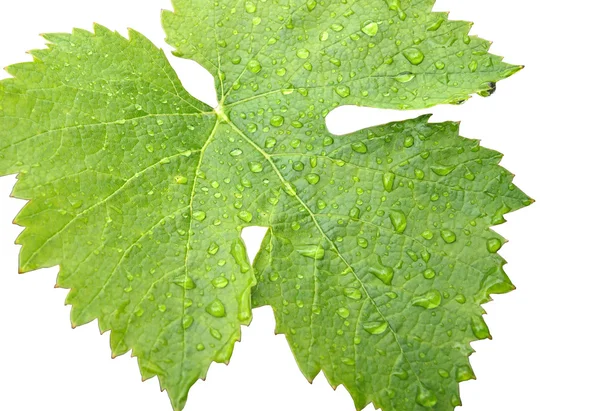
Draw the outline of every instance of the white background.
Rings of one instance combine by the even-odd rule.
[[[462,136],[482,139],[483,145],[505,153],[502,165],[516,174],[516,184],[538,201],[533,206],[510,215],[498,231],[511,240],[501,251],[508,262],[507,271],[519,289],[487,305],[487,320],[495,340],[476,343],[472,362],[479,379],[461,384],[464,411],[600,410],[596,395],[600,381],[598,346],[600,270],[598,263],[600,232],[598,209],[600,138],[599,112],[600,38],[598,30],[599,4],[591,0],[556,1],[552,0],[439,0],[435,10],[452,10],[451,18],[475,21],[474,33],[495,41],[492,52],[506,56],[508,62],[527,65],[525,70],[499,85],[497,94],[487,99],[476,97],[463,106],[433,108],[434,120],[462,120]],[[63,304],[67,291],[53,289],[57,268],[19,276],[16,271],[19,248],[12,243],[21,229],[10,223],[24,202],[9,198],[14,176],[0,178],[0,410],[31,411],[46,409],[66,411],[125,410],[170,411],[167,395],[160,393],[156,379],[141,384],[136,361],[126,356],[111,361],[107,334],[100,337],[95,323],[72,331],[69,322],[69,308]],[[275,337],[272,311],[264,309],[256,310],[252,327],[243,329],[243,342],[237,345],[230,366],[212,365],[206,383],[199,382],[192,390],[187,410],[233,410],[243,408],[265,411],[349,411],[355,408],[343,387],[333,392],[321,374],[311,387],[302,377],[283,336]],[[160,24],[160,8],[170,8],[169,0],[114,0],[92,1],[70,0],[0,0],[0,67],[31,59],[24,51],[44,46],[37,33],[70,31],[72,27],[91,28],[94,21],[125,33],[128,26],[137,29],[168,51]],[[411,116],[418,113],[342,108],[328,117],[330,130],[340,133]],[[216,101],[211,77],[192,62],[170,58],[189,91],[211,105]],[[256,250],[260,237],[249,235],[249,250]]]

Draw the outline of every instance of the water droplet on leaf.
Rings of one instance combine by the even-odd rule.
[[[387,172],[383,174],[383,184],[385,191],[390,192],[394,191],[393,190],[395,178],[395,174],[390,172]]]
[[[362,297],[362,293],[358,289],[350,287],[348,287],[343,290],[345,296],[351,299],[356,300],[360,300]]]
[[[182,320],[182,326],[185,330],[186,329],[190,328],[194,321],[194,319],[193,317],[189,315],[185,315]]]
[[[173,283],[177,284],[178,285],[187,290],[190,290],[196,288],[196,285],[194,281],[188,275],[184,274],[179,276],[178,276],[173,279]]]
[[[434,393],[430,390],[421,385],[419,385],[417,393],[416,402],[420,405],[424,407],[429,408],[434,407],[437,403],[437,398]]]
[[[296,250],[300,254],[306,257],[312,258],[318,260],[323,260],[325,251],[323,247],[319,245],[305,245],[303,246],[298,246]]]
[[[255,73],[255,74],[260,72],[262,69],[260,62],[254,59],[249,61],[247,67],[250,72]]]
[[[378,23],[370,21],[368,21],[363,24],[361,31],[369,36],[374,37],[377,33],[379,28]]]
[[[373,335],[377,335],[381,334],[385,332],[388,326],[386,322],[382,321],[376,321],[374,322],[367,322],[363,324],[363,329],[368,332],[368,333]]]
[[[212,280],[212,284],[215,288],[222,289],[220,288],[225,288],[229,283],[228,279],[224,277],[218,277]]]
[[[412,64],[414,65],[418,65],[422,63],[425,57],[423,53],[417,48],[411,47],[411,48],[404,49],[403,54],[408,61]]]
[[[400,210],[392,210],[390,213],[390,220],[394,228],[397,233],[402,233],[405,231],[407,224],[407,219],[405,213]]]
[[[393,78],[397,81],[401,83],[405,83],[409,82],[415,78],[417,76],[413,73],[409,72],[402,72],[395,77]]]
[[[217,318],[220,318],[225,317],[226,313],[225,308],[223,304],[219,299],[216,299],[206,307],[206,312],[213,316]]]
[[[362,142],[355,142],[351,144],[351,146],[352,150],[358,153],[363,154],[367,153],[368,150],[366,145]]]
[[[351,93],[351,91],[349,87],[344,85],[340,85],[335,88],[335,91],[340,97],[344,98],[348,97]]]
[[[488,252],[492,253],[496,253],[501,247],[502,246],[502,242],[497,238],[490,238],[492,239],[488,239],[486,244]]]
[[[432,290],[421,295],[417,296],[412,299],[412,305],[422,307],[428,309],[432,309],[436,308],[441,304],[442,298],[441,293],[437,290]]]
[[[456,240],[456,235],[453,231],[445,229],[440,232],[442,238],[446,243],[450,244],[455,242]]]

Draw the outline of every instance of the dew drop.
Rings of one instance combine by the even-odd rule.
[[[219,246],[217,243],[213,242],[209,245],[207,251],[210,255],[214,255],[218,252],[220,247]]]
[[[470,62],[468,66],[470,71],[473,72],[477,71],[478,66],[478,62],[475,60],[474,60]]]
[[[212,280],[212,284],[215,288],[219,289],[224,288],[229,284],[229,280],[227,278],[223,277],[218,277]]]
[[[492,253],[496,253],[501,247],[502,243],[499,239],[495,238],[490,238],[492,239],[488,239],[486,244],[488,252]]]
[[[453,231],[445,229],[440,232],[442,238],[446,243],[450,244],[455,242],[456,240],[456,235]]]
[[[271,137],[270,137],[265,140],[265,147],[268,148],[272,148],[277,144],[277,140],[275,138]]]
[[[253,214],[247,211],[241,211],[238,213],[238,217],[243,221],[247,223],[251,222],[253,218]]]
[[[432,166],[431,169],[434,173],[440,176],[445,176],[451,173],[455,168],[455,166],[446,166],[438,165],[436,166]]]
[[[416,400],[417,403],[422,406],[428,408],[434,407],[437,403],[437,398],[434,393],[430,390],[421,385],[418,388]]]
[[[397,11],[400,10],[401,7],[400,0],[386,0],[387,4],[388,4],[389,10]]]
[[[216,339],[219,340],[223,339],[222,338],[222,334],[217,330],[213,328],[211,328],[210,331],[211,336]]]
[[[263,166],[261,163],[257,162],[250,162],[249,165],[250,171],[252,171],[254,173],[259,173],[263,171]]]
[[[352,287],[348,287],[343,290],[344,295],[349,298],[355,300],[360,300],[362,297],[362,293],[357,289]]]
[[[196,285],[192,278],[185,274],[178,276],[173,279],[173,283],[187,290],[190,290],[196,288]]]
[[[254,59],[253,59],[249,61],[247,67],[250,72],[255,73],[255,74],[260,72],[262,69],[260,62]]]
[[[381,334],[385,332],[388,326],[386,322],[380,321],[376,321],[374,322],[367,322],[363,324],[363,329],[372,335],[377,335]]]
[[[244,152],[240,149],[234,149],[229,153],[232,157],[236,157],[239,156]]]
[[[394,273],[393,269],[391,267],[383,266],[380,261],[380,267],[370,267],[368,272],[376,277],[380,280],[387,285],[391,285],[393,279]]]
[[[437,31],[441,26],[444,22],[444,19],[440,17],[438,20],[429,26],[427,28],[428,31]]]
[[[283,117],[279,115],[276,115],[272,117],[271,116],[270,123],[273,127],[280,127],[283,125],[284,121],[284,117]]]
[[[409,82],[415,78],[417,76],[413,73],[409,72],[402,72],[395,77],[393,78],[397,81],[401,83],[405,83]]]
[[[384,173],[382,178],[385,191],[390,192],[394,191],[393,190],[395,178],[395,174],[391,172],[388,172]]]
[[[374,37],[377,33],[379,28],[378,23],[370,21],[368,21],[363,24],[361,31],[369,36]]]
[[[350,313],[350,312],[347,308],[341,307],[337,310],[337,314],[342,318],[345,319],[349,317]]]
[[[355,142],[351,144],[351,146],[352,150],[358,153],[363,154],[367,153],[368,151],[367,146],[362,142]]]
[[[405,381],[408,380],[409,376],[408,372],[404,370],[402,370],[400,371],[393,374],[393,375],[397,377],[401,380]]]
[[[211,315],[217,318],[220,318],[225,317],[226,313],[225,308],[223,304],[219,299],[216,299],[206,307],[206,312]]]
[[[351,93],[351,91],[349,87],[345,85],[340,85],[335,88],[336,95],[337,93],[340,97],[344,98],[348,97]]]
[[[423,273],[424,278],[429,279],[433,279],[436,275],[436,274],[435,270],[428,268],[430,269],[426,269]]]
[[[456,377],[458,383],[462,382],[476,379],[476,377],[470,365],[466,364],[466,365],[459,366],[456,371]]]
[[[423,53],[417,48],[411,47],[411,48],[404,49],[403,54],[408,61],[412,64],[414,65],[418,65],[422,63],[425,57]]]
[[[451,398],[451,405],[455,407],[458,407],[462,405],[462,401],[461,400],[457,394],[453,394]]]
[[[487,82],[481,86],[485,88],[484,89],[478,92],[479,95],[483,97],[488,97],[494,94],[496,90],[497,86],[495,82]]]
[[[421,295],[417,296],[412,299],[412,305],[422,307],[428,309],[433,309],[438,307],[441,303],[442,298],[441,293],[437,290],[432,290]]]
[[[185,330],[186,329],[190,328],[194,321],[194,319],[193,317],[189,315],[185,315],[182,320],[182,326]]]
[[[485,339],[491,339],[491,335],[489,329],[487,325],[481,316],[476,316],[472,318],[471,324],[471,328],[475,336],[480,340]]]
[[[238,240],[233,243],[231,249],[231,254],[236,262],[240,268],[240,272],[244,273],[248,272],[251,268],[248,261],[247,256],[246,250],[242,242]],[[248,222],[252,220],[252,215],[248,212],[250,219]]]
[[[196,220],[200,222],[206,219],[206,213],[203,211],[197,211],[193,213],[192,217]]]
[[[187,184],[188,180],[188,178],[184,176],[180,176],[180,175],[175,177],[175,182],[178,184],[182,185]]]
[[[427,230],[423,232],[422,231],[421,235],[424,239],[429,240],[431,240],[433,237],[433,232],[429,230]]]
[[[313,185],[317,184],[320,180],[320,176],[319,175],[314,173],[311,173],[306,176],[306,180],[307,180],[309,184]]]
[[[296,251],[303,256],[311,258],[317,260],[322,260],[324,257],[325,251],[323,247],[319,245],[305,245],[296,247]]]
[[[498,225],[503,223],[506,222],[504,215],[510,212],[512,208],[508,207],[505,203],[501,208],[496,211],[492,217],[491,222],[492,225]]]
[[[256,5],[254,2],[250,1],[246,1],[245,4],[245,8],[246,12],[251,13],[255,13],[257,9]]]
[[[296,54],[298,58],[305,59],[309,57],[310,55],[310,51],[304,48],[297,50]]]
[[[400,210],[392,210],[390,213],[390,220],[394,228],[397,233],[403,233],[405,230],[407,226],[407,219],[405,213]]]

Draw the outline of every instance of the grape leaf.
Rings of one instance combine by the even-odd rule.
[[[75,29],[72,34],[48,34],[48,49],[31,51],[35,61],[8,67],[11,78],[0,82],[0,175],[19,174],[13,195],[29,201],[14,222],[26,228],[19,238],[21,272],[60,265],[57,286],[68,289],[73,327],[98,319],[101,332],[110,331],[113,356],[133,351],[144,379],[157,376],[176,410],[184,408],[190,387],[206,374],[211,362],[228,362],[242,326],[250,323],[252,305],[272,304],[280,332],[285,332],[302,371],[310,380],[322,369],[333,385],[345,384],[359,408],[371,402],[385,410],[432,408],[452,409],[459,403],[457,383],[473,376],[467,360],[471,340],[489,337],[480,306],[492,294],[513,289],[502,269],[504,262],[496,253],[505,240],[488,229],[508,213],[532,201],[511,183],[512,176],[499,166],[500,155],[459,136],[456,123],[430,124],[426,116],[338,137],[328,132],[323,118],[341,104],[407,109],[462,102],[472,94],[491,95],[497,82],[521,69],[488,53],[489,42],[468,35],[470,23],[449,21],[446,14],[431,12],[433,1],[227,1],[174,0],[174,12],[164,11],[163,24],[176,55],[197,61],[213,73],[220,103],[214,109],[188,95],[161,51],[132,29],[127,39],[97,24],[93,33]],[[252,224],[271,228],[252,268],[239,232]]]
[[[504,214],[529,204],[530,200],[511,183],[512,176],[499,166],[501,154],[481,147],[477,141],[459,137],[457,123],[430,124],[424,117],[407,122],[390,124],[350,135],[332,144],[325,153],[312,157],[300,152],[280,154],[294,164],[316,162],[321,183],[313,187],[302,183],[306,206],[284,203],[269,223],[270,229],[255,263],[258,285],[253,295],[255,306],[271,305],[277,317],[277,332],[286,335],[303,373],[311,382],[322,369],[332,386],[345,385],[353,397],[358,410],[371,402],[384,410],[452,409],[460,404],[458,383],[475,377],[467,359],[471,353],[470,342],[490,337],[480,304],[490,301],[490,294],[510,292],[514,287],[502,269],[505,261],[496,253],[505,240],[488,228],[492,225],[502,223]],[[284,175],[291,180],[298,178],[292,166]],[[368,155],[353,149],[357,143],[368,149]]]

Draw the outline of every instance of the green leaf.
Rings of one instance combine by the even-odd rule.
[[[512,176],[498,166],[500,155],[458,135],[457,123],[429,124],[427,116],[337,137],[328,132],[323,118],[335,107],[344,104],[394,108],[421,108],[465,101],[472,93],[491,94],[497,81],[519,70],[488,53],[489,42],[468,36],[469,23],[449,21],[444,13],[431,13],[432,1],[228,1],[175,0],[173,11],[162,15],[169,42],[177,48],[174,54],[200,62],[214,75],[220,104],[214,109],[188,95],[161,51],[134,30],[125,38],[98,25],[90,32],[45,35],[49,48],[32,52],[35,61],[8,67],[11,78],[0,82],[0,175],[20,174],[13,195],[29,201],[14,221],[25,228],[21,236],[20,270],[24,272],[60,264],[57,286],[68,289],[74,327],[98,319],[101,331],[111,331],[111,348],[115,356],[131,351],[138,359],[144,380],[157,375],[177,411],[184,407],[190,387],[206,374],[211,362],[228,362],[241,327],[251,321],[251,290],[255,285],[254,305],[271,304],[276,312],[279,332],[285,332],[303,372],[310,380],[322,369],[333,385],[345,384],[360,408],[371,402],[387,411],[423,408],[452,409],[459,403],[457,383],[473,376],[468,364],[469,342],[490,336],[480,306],[491,294],[512,290],[497,252],[504,240],[488,228],[504,221],[503,214],[531,203],[511,182]],[[250,264],[239,232],[250,224],[270,227],[254,268]]]
[[[239,232],[249,219],[248,208],[258,214],[264,206],[261,187],[247,188],[226,161],[229,157],[228,127],[219,124],[212,109],[191,97],[183,88],[162,52],[133,30],[129,41],[97,25],[95,35],[78,29],[71,35],[47,35],[52,43],[48,50],[32,52],[37,61],[9,67],[9,71],[15,78],[0,82],[0,174],[21,173],[13,195],[30,200],[15,221],[26,228],[19,238],[21,272],[60,264],[58,286],[71,289],[66,302],[72,305],[73,327],[98,319],[101,331],[111,330],[111,347],[115,357],[133,349],[144,379],[158,375],[162,387],[168,390],[176,409],[183,408],[189,388],[200,378],[205,378],[210,362],[228,362],[235,341],[240,339],[240,325],[250,323],[250,288],[256,283]]]
[[[203,0],[173,0],[174,12],[164,11],[163,24],[167,33],[167,42],[176,48],[175,55],[197,61],[213,74],[221,103],[230,107],[236,105],[236,118],[249,108],[268,107],[275,115],[283,107],[287,108],[285,129],[295,120],[304,123],[298,116],[312,106],[317,114],[342,104],[387,108],[416,109],[447,103],[463,103],[473,92],[488,96],[495,91],[496,82],[513,74],[522,68],[502,62],[501,58],[488,53],[490,42],[468,35],[472,23],[448,20],[447,13],[431,13],[434,0],[377,0],[373,1],[359,0],[318,1],[314,0],[260,0],[207,2]],[[287,107],[288,100],[295,103]]]
[[[461,138],[456,123],[431,124],[424,117],[410,121],[390,124],[344,136],[313,157],[302,152],[274,155],[288,160],[284,178],[298,184],[298,202],[284,202],[272,218],[269,231],[254,265],[258,276],[258,285],[253,295],[254,306],[272,305],[277,321],[277,332],[286,334],[302,372],[311,382],[322,369],[332,386],[344,385],[353,397],[358,410],[371,402],[384,410],[417,410],[433,407],[437,410],[450,410],[461,403],[457,383],[474,377],[468,361],[471,341],[491,337],[482,317],[481,304],[490,300],[490,294],[510,292],[514,287],[502,269],[505,261],[496,253],[505,240],[488,228],[503,221],[503,214],[530,204],[531,200],[511,183],[512,176],[498,165],[501,154],[481,147],[477,141]],[[312,158],[320,183],[311,187],[290,165],[303,161],[308,168]],[[367,151],[357,151],[350,142],[361,142]]]

